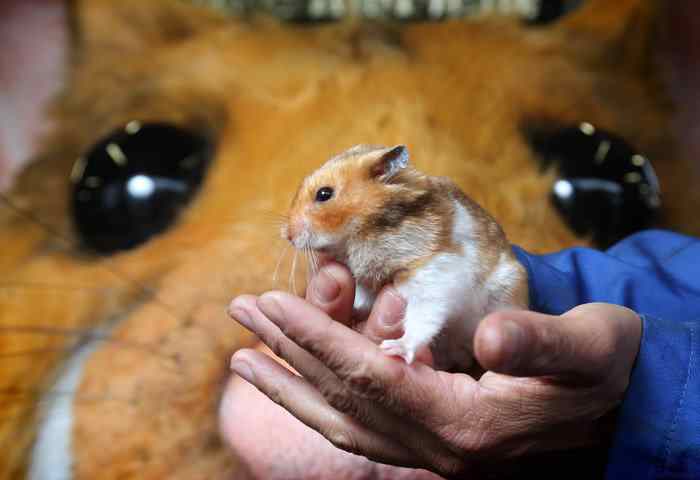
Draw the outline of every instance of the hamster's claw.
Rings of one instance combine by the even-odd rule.
[[[403,339],[395,339],[391,340],[384,340],[379,347],[386,355],[402,357],[409,366],[413,361],[415,357],[415,349],[408,346]]]

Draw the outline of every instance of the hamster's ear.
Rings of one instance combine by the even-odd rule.
[[[381,151],[379,156],[374,161],[371,167],[370,173],[373,178],[377,178],[383,181],[388,180],[401,170],[407,167],[409,162],[409,154],[406,146],[402,145],[398,145]]]

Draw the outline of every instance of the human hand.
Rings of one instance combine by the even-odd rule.
[[[241,323],[257,333],[272,350],[291,364],[302,375],[298,377],[260,352],[242,349],[233,356],[232,369],[338,447],[383,463],[426,468],[446,476],[488,471],[529,454],[600,445],[610,437],[611,426],[606,416],[622,399],[639,345],[642,325],[638,316],[626,308],[596,303],[580,306],[559,317],[515,311],[493,313],[480,324],[474,340],[477,359],[488,371],[477,380],[465,374],[439,372],[420,362],[407,366],[402,360],[385,356],[376,345],[379,340],[397,335],[396,327],[385,327],[386,321],[401,318],[402,300],[385,291],[380,296],[361,334],[347,327],[352,310],[353,284],[349,272],[338,264],[329,264],[311,282],[306,301],[277,291],[259,297],[245,296],[233,300],[231,312]]]

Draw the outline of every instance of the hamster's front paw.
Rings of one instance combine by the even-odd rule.
[[[413,362],[416,352],[417,346],[409,345],[404,336],[403,338],[389,340],[385,340],[380,344],[380,348],[386,355],[402,357],[409,366]]]

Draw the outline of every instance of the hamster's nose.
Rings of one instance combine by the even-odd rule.
[[[294,219],[289,222],[287,229],[286,235],[288,240],[293,243],[295,238],[303,231],[304,227],[303,221],[299,219]]]

